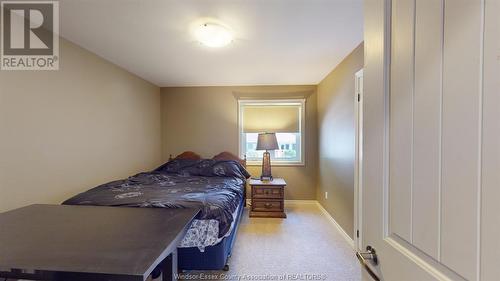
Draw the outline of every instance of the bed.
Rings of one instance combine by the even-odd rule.
[[[152,171],[140,173],[128,178],[111,182],[101,185],[79,194],[63,202],[66,205],[87,205],[133,207],[170,208],[189,208],[196,207],[202,210],[192,223],[178,249],[178,265],[180,270],[228,270],[227,260],[230,256],[238,227],[245,204],[245,193],[246,179],[250,177],[245,168],[246,162],[227,152],[220,153],[211,159],[204,159],[192,152],[184,152]]]

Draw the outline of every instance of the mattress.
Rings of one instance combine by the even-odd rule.
[[[245,180],[249,175],[239,162],[233,161],[202,160],[178,161],[174,160],[167,163],[154,171],[141,173],[128,178],[104,184],[79,194],[63,202],[68,205],[85,205],[168,208],[199,208],[200,211],[192,225],[192,241],[202,248],[208,245],[214,245],[228,234],[233,226],[239,203],[243,197]]]

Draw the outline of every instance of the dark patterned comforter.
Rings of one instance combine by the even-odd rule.
[[[87,205],[110,206],[177,208],[186,208],[197,207],[202,210],[196,218],[202,220],[215,219],[219,221],[219,237],[223,237],[229,230],[233,219],[232,215],[237,208],[243,196],[245,180],[249,175],[241,165],[234,161],[195,160],[185,161],[178,161],[174,160],[151,172],[140,173],[126,179],[111,182],[94,188],[66,200],[63,204],[70,205]]]

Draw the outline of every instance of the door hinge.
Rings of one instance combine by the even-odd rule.
[[[357,101],[360,102],[360,94],[358,94],[357,97]]]
[[[356,237],[359,238],[359,230],[357,230],[356,233]]]

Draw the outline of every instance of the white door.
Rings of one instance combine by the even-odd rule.
[[[363,247],[370,245],[376,250],[378,266],[368,260],[369,266],[381,280],[466,280],[489,281],[500,280],[500,123],[500,0],[392,0],[365,0],[365,46],[363,130],[363,199]]]

